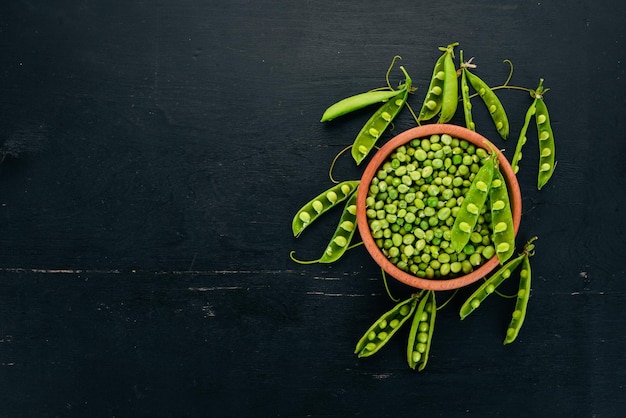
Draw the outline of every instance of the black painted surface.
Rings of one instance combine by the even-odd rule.
[[[0,165],[0,415],[9,417],[250,416],[619,416],[624,408],[625,358],[624,190],[625,5],[616,1],[523,2],[519,1],[440,2],[246,1],[22,1],[4,1],[0,7],[0,140],[16,155]],[[316,258],[334,227],[330,218],[296,240],[290,236],[290,219],[299,206],[330,184],[326,173],[333,157],[353,139],[368,112],[325,126],[318,122],[324,108],[339,98],[382,85],[389,62],[397,53],[420,89],[409,101],[418,108],[440,46],[456,41],[480,66],[480,75],[494,85],[505,81],[508,71],[504,58],[516,64],[512,84],[535,88],[540,76],[551,90],[546,96],[557,141],[557,171],[545,190],[536,191],[532,146],[528,147],[520,177],[525,204],[520,241],[539,234],[529,315],[519,338],[511,347],[501,344],[512,306],[510,300],[493,300],[461,324],[456,312],[460,298],[440,312],[430,362],[425,372],[415,373],[405,365],[403,336],[370,359],[358,360],[351,350],[368,325],[390,305],[377,269],[362,248],[354,249],[337,265],[294,265],[287,255],[293,248],[301,258]],[[513,141],[500,143],[510,157],[529,100],[524,92],[509,90],[500,94],[511,119]],[[358,178],[360,171],[346,158],[337,166],[336,177]],[[477,106],[475,119],[488,137],[496,138],[489,121]],[[395,133],[415,125],[405,111],[395,123]],[[394,282],[391,290],[400,295],[410,291]]]

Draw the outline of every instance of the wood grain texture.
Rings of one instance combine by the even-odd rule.
[[[624,161],[625,5],[616,1],[518,2],[399,2],[383,7],[380,2],[310,1],[66,1],[20,0],[0,4],[0,143],[11,155],[0,166],[0,414],[13,417],[152,416],[478,416],[618,416],[624,408],[625,278]],[[504,58],[516,64],[512,84],[535,88],[541,76],[551,90],[546,95],[557,143],[557,169],[549,184],[539,192],[535,189],[537,150],[529,140],[519,174],[524,208],[519,241],[539,235],[528,317],[515,344],[501,346],[514,301],[494,298],[461,323],[457,311],[467,291],[463,291],[439,314],[428,367],[419,375],[406,366],[403,331],[372,359],[357,359],[352,350],[362,333],[390,304],[376,266],[359,247],[335,265],[296,265],[287,256],[292,249],[304,260],[319,257],[334,226],[333,213],[296,239],[291,236],[290,219],[301,205],[329,186],[328,169],[334,156],[350,143],[369,115],[365,110],[324,125],[318,122],[325,108],[341,98],[385,85],[385,71],[396,53],[418,87],[408,102],[419,108],[440,46],[455,42],[479,65],[474,72],[491,85],[501,84],[509,73]],[[501,142],[483,107],[475,106],[475,122],[510,158],[530,97],[523,91],[499,90],[511,124],[511,139]],[[334,173],[341,179],[360,178],[361,169],[341,158]],[[381,141],[416,124],[404,111]],[[392,281],[392,293],[405,296],[411,290]],[[403,80],[401,72],[391,72],[391,82]],[[460,112],[452,122],[462,124]]]

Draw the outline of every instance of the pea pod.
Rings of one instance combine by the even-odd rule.
[[[359,183],[358,179],[353,181],[345,181],[333,186],[310,201],[297,211],[292,221],[292,231],[294,236],[298,236],[305,228],[326,212],[338,204],[344,201],[354,193]]]
[[[509,123],[507,115],[504,108],[496,94],[493,91],[483,80],[465,68],[464,69],[464,73],[466,73],[469,82],[479,95],[486,106],[490,114],[496,128],[498,132],[503,139],[507,139],[509,132]]]
[[[554,137],[550,123],[549,115],[543,97],[544,93],[549,90],[543,87],[543,79],[541,79],[536,90],[531,91],[531,97],[534,99],[527,111],[524,123],[521,130],[511,164],[511,166],[516,174],[519,170],[519,162],[522,158],[522,150],[523,146],[527,141],[527,130],[533,117],[536,119],[540,154],[539,161],[538,181],[537,186],[539,190],[545,185],[552,175],[555,168],[555,148]]]
[[[434,291],[428,291],[418,305],[413,319],[407,346],[407,360],[410,368],[414,369],[419,365],[418,371],[423,370],[427,363],[432,340],[436,315],[436,300]]]
[[[469,93],[469,89],[466,72],[468,72],[464,67],[461,72],[461,91],[463,110],[464,110],[465,122],[467,128],[475,132],[475,123],[473,122],[472,111],[472,106]],[[463,63],[463,51],[460,51],[460,59]]]
[[[462,251],[469,241],[473,230],[479,218],[482,209],[487,199],[492,182],[495,164],[495,155],[491,155],[481,167],[475,176],[468,190],[452,227],[451,234],[451,242],[450,246],[458,253]]]
[[[531,121],[536,112],[536,107],[537,99],[534,99],[527,111],[525,117],[524,123],[520,131],[520,132],[512,160],[511,161],[511,166],[513,170],[516,175],[519,170],[519,162],[522,158],[522,149],[527,141],[527,131]]]
[[[492,181],[489,196],[491,215],[491,221],[493,234],[492,239],[501,265],[512,256],[514,252],[515,242],[515,235],[513,219],[508,192],[507,185],[497,165],[494,170],[494,177]]]
[[[358,342],[354,352],[360,357],[367,357],[373,355],[385,345],[397,331],[410,317],[415,310],[417,303],[417,298],[414,296],[411,297],[397,304],[390,310],[386,312],[369,328]]]
[[[540,97],[536,103],[536,122],[539,141],[540,157],[539,162],[538,183],[537,187],[540,189],[544,186],[553,174],[555,167],[555,148],[554,137],[550,123],[550,119],[546,104]]]
[[[515,340],[523,324],[525,317],[531,289],[531,269],[529,255],[525,253],[522,260],[520,274],[520,279],[515,308],[509,325],[507,329],[504,344],[510,344]]]
[[[320,263],[331,263],[339,259],[344,254],[348,247],[356,230],[357,221],[356,212],[356,203],[357,193],[355,192],[350,197],[346,203],[344,210],[334,233],[323,255],[319,260]]]
[[[359,94],[343,99],[327,108],[324,113],[321,119],[321,122],[330,121],[338,117],[371,105],[382,102],[386,102],[404,92],[404,88],[396,90],[377,90]]]
[[[485,298],[494,292],[500,284],[510,277],[513,271],[520,265],[526,255],[523,253],[518,256],[510,260],[497,271],[470,295],[460,308],[460,315],[461,319],[465,319],[470,314],[481,305]]]
[[[453,59],[454,55],[453,50],[454,46],[449,46],[445,54],[444,63],[444,72],[443,97],[440,115],[438,123],[445,123],[451,120],[456,112],[458,101],[458,86],[457,73]]]
[[[435,64],[430,84],[425,98],[418,116],[418,121],[425,121],[431,119],[439,113],[442,104],[443,82],[445,77],[444,66],[444,62],[446,54],[442,54],[438,59]]]
[[[361,163],[369,153],[378,139],[397,115],[404,105],[408,97],[408,93],[411,91],[412,81],[403,67],[400,67],[405,75],[406,79],[400,94],[399,94],[381,106],[369,119],[362,128],[353,143],[351,153],[357,165]]]
[[[439,47],[439,50],[444,52],[437,60],[434,67],[429,87],[425,98],[418,116],[418,122],[432,119],[435,116],[441,111],[444,99],[444,90],[446,86],[445,78],[446,74],[446,63],[447,57],[451,54],[454,47],[458,45],[458,42],[449,45],[446,47]],[[455,76],[455,86],[456,84],[456,74]],[[455,97],[455,101],[459,98]]]

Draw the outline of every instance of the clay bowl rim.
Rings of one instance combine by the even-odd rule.
[[[372,158],[366,167],[361,179],[357,194],[357,223],[360,235],[367,250],[374,260],[388,275],[405,284],[415,288],[430,290],[451,290],[463,287],[473,283],[486,276],[500,264],[496,255],[471,273],[450,279],[430,279],[418,277],[403,271],[390,262],[376,244],[369,228],[366,215],[366,199],[371,181],[386,158],[398,147],[418,138],[426,138],[436,134],[447,134],[455,138],[463,139],[488,151],[497,150],[500,169],[509,188],[515,235],[517,236],[521,219],[522,202],[520,189],[518,181],[507,159],[492,142],[480,134],[461,126],[446,124],[429,124],[409,129],[397,135],[387,142]]]

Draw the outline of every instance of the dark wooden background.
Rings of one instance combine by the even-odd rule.
[[[8,0],[0,5],[0,141],[7,156],[0,169],[0,415],[8,417],[377,416],[557,416],[618,417],[625,408],[625,185],[626,5],[617,1],[362,1]],[[406,367],[404,332],[374,357],[360,360],[351,351],[366,327],[393,304],[385,293],[380,273],[363,248],[356,248],[334,265],[297,265],[287,257],[292,249],[303,259],[318,257],[335,225],[332,216],[296,239],[291,236],[290,218],[304,202],[331,185],[327,172],[333,157],[353,140],[369,111],[324,125],[318,122],[324,108],[340,98],[384,85],[385,72],[393,56],[398,54],[419,89],[408,102],[419,108],[439,47],[455,41],[480,66],[475,72],[492,85],[502,84],[509,73],[504,58],[516,64],[511,84],[533,88],[543,76],[557,144],[558,167],[549,185],[536,191],[535,146],[529,143],[519,176],[525,205],[519,241],[538,235],[533,287],[527,320],[517,342],[507,347],[501,344],[514,302],[496,297],[462,323],[457,312],[466,288],[439,315],[428,369],[418,374]],[[511,118],[512,140],[498,143],[510,157],[530,99],[524,91],[502,90],[499,94]],[[334,175],[343,179],[359,178],[361,170],[347,158],[340,159]],[[476,102],[475,117],[481,133],[497,141],[486,112]],[[384,139],[416,124],[404,111]],[[411,291],[393,281],[390,288],[398,297]],[[394,83],[403,78],[397,69],[390,76]],[[463,124],[460,112],[452,122]]]

